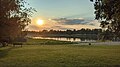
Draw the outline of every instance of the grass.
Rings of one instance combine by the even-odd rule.
[[[91,45],[93,46],[83,45],[25,45],[22,47],[18,47],[20,46],[14,47],[6,47],[0,48],[0,67],[79,67],[83,66],[92,67],[119,67],[120,65],[120,45],[113,46],[115,45],[109,46],[99,46]]]

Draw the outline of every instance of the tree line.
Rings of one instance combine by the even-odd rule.
[[[67,35],[76,34],[94,34],[99,35],[97,34],[102,33],[102,29],[85,29],[83,28],[79,30],[73,29],[75,30],[69,30],[69,29],[64,31],[60,30],[52,30],[54,29],[49,30],[35,31],[25,31],[28,33],[35,33],[33,34],[38,33],[41,35],[54,34],[69,34]]]
[[[79,30],[73,29],[75,30],[69,30],[69,29],[64,31],[58,30],[52,30],[54,29],[50,30],[44,30],[37,32],[40,34],[47,34],[45,35],[50,34],[66,34],[70,35],[75,34],[96,34],[97,35],[102,32],[102,29],[85,29],[83,28]]]

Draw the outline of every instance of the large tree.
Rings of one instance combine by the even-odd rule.
[[[95,19],[99,20],[101,23],[101,25],[99,25],[103,28],[105,28],[113,33],[114,33],[114,38],[120,38],[120,0],[89,0],[93,2],[94,2],[95,15],[96,15]]]
[[[20,36],[20,35],[26,26],[31,22],[30,17],[32,14],[34,10],[33,8],[29,7],[30,8],[25,7],[25,4],[28,4],[23,0],[0,0],[0,38],[11,37],[9,38],[14,38],[18,36]]]

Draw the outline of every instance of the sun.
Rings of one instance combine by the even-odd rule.
[[[39,25],[43,25],[44,23],[44,21],[40,19],[38,20],[37,21],[38,26]]]

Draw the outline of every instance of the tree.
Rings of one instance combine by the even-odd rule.
[[[95,19],[99,20],[101,23],[100,27],[101,26],[103,28],[105,28],[110,31],[114,33],[115,36],[113,37],[118,38],[119,37],[120,39],[120,0],[89,0],[93,2],[94,2],[95,15],[96,15]]]
[[[31,7],[27,8],[26,6],[25,8],[25,4],[28,4],[23,0],[0,0],[0,30],[1,34],[0,32],[0,38],[5,39],[7,37],[15,39],[13,38],[20,36],[21,36],[22,31],[23,31],[28,24],[31,23],[31,19],[30,18],[33,12],[34,10],[35,12],[35,9]]]

